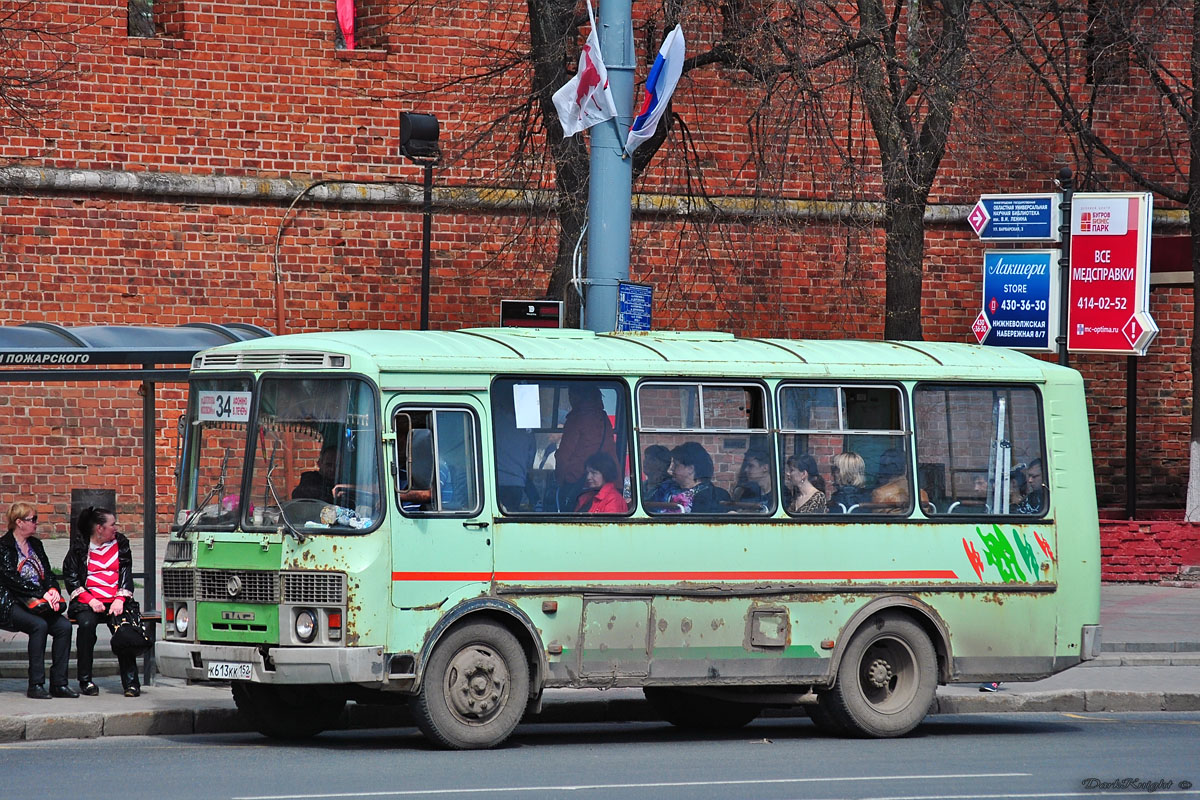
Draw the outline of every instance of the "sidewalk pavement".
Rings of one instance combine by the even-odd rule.
[[[932,713],[1188,711],[1200,711],[1200,589],[1133,584],[1106,584],[1101,589],[1104,656],[1049,678],[1031,683],[1005,683],[997,694],[979,693],[977,684],[940,686]],[[169,735],[247,731],[225,683],[193,683],[160,677],[137,698],[124,698],[119,681],[111,669],[96,679],[102,694],[78,699],[31,700],[25,697],[26,680],[8,669],[0,680],[0,742],[123,735]],[[546,691],[540,714],[526,718],[527,723],[642,721],[658,719],[638,689],[584,690],[559,689]],[[384,728],[412,726],[407,707],[350,704],[342,721],[346,728]],[[0,663],[24,665],[24,636],[7,634],[0,641]],[[767,709],[765,716],[803,716],[803,708]],[[106,652],[101,642],[96,655]]]

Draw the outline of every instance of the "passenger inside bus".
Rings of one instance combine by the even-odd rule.
[[[874,511],[878,513],[903,513],[907,508],[911,497],[907,472],[906,458],[903,449],[891,448],[881,453],[877,473],[877,484],[871,495],[871,503],[875,505]]]
[[[664,502],[671,493],[680,489],[669,476],[671,456],[670,449],[660,444],[649,445],[643,452],[642,469],[644,479],[642,485],[642,494],[643,500],[658,502]]]
[[[670,475],[679,488],[665,501],[672,506],[662,510],[686,513],[721,513],[727,510],[721,505],[730,501],[729,492],[712,484],[713,466],[712,458],[699,442],[687,441],[673,449],[670,470]]]
[[[595,453],[585,461],[585,471],[584,489],[579,497],[575,508],[576,512],[597,513],[626,513],[627,505],[616,485],[618,478],[618,471],[615,462],[606,453]]]
[[[1044,482],[1043,464],[1041,458],[1034,458],[1025,469],[1025,487],[1023,496],[1015,509],[1015,513],[1026,514],[1039,514],[1046,510],[1046,496],[1047,492]]]
[[[830,507],[834,510],[844,513],[864,502],[870,502],[871,493],[865,488],[865,462],[859,454],[853,451],[844,451],[833,456],[831,460],[831,477],[834,488],[833,493],[829,500]]]
[[[786,461],[784,477],[786,485],[790,492],[788,511],[793,514],[806,513],[825,513],[827,509],[827,499],[824,490],[825,484],[814,458],[809,453],[790,455]]]
[[[748,510],[769,513],[775,509],[774,487],[774,478],[771,467],[771,457],[769,451],[764,448],[752,447],[746,451],[738,476],[737,484],[731,494],[734,510]]]
[[[558,507],[564,510],[574,508],[577,499],[583,488],[586,460],[595,453],[602,452],[608,455],[616,465],[617,460],[613,427],[604,408],[600,388],[593,383],[577,382],[570,385],[568,391],[570,409],[564,420],[561,437],[555,456],[555,477],[558,488]]]
[[[531,472],[537,450],[536,437],[530,429],[517,427],[512,387],[500,386],[493,393],[493,409],[497,481],[497,496],[503,511],[510,513],[525,510],[531,510],[537,491],[531,484]]]

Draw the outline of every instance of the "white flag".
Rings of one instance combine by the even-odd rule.
[[[681,74],[685,57],[685,43],[682,28],[678,24],[666,37],[647,77],[643,103],[630,129],[625,147],[625,152],[631,155],[638,146],[653,136],[658,123],[668,104]]]
[[[588,6],[591,31],[581,52],[576,75],[552,96],[566,138],[616,116],[616,109],[609,85],[606,67],[603,61],[590,0]]]

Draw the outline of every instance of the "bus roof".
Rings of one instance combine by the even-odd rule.
[[[842,340],[739,338],[727,333],[707,331],[668,331],[603,333],[570,329],[477,328],[454,331],[369,330],[298,334],[248,341],[212,349],[206,353],[259,352],[326,352],[349,355],[358,370],[368,366],[359,359],[372,360],[379,372],[462,373],[546,372],[585,374],[686,375],[779,377],[790,376],[852,378],[986,378],[1043,381],[1051,371],[1074,372],[1016,351],[961,343]],[[199,357],[196,366],[218,366]]]

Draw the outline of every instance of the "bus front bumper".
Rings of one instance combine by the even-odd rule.
[[[158,671],[165,676],[192,680],[231,679],[274,684],[380,684],[386,681],[384,649],[377,647],[269,647],[264,655],[259,646],[215,645],[159,640],[155,645],[155,657]]]

